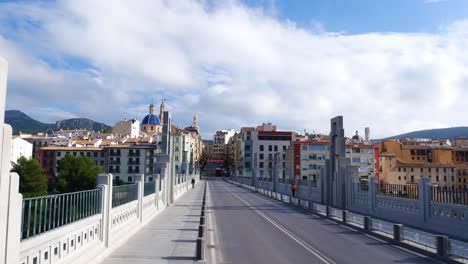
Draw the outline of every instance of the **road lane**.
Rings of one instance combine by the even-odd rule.
[[[304,260],[308,263],[326,263],[315,255],[305,249],[295,242],[286,234],[280,230],[259,214],[247,206],[240,200],[223,188],[224,182],[220,181],[209,181],[208,189],[210,197],[210,204],[209,209],[214,215],[214,230],[216,237],[214,244],[216,252],[216,263],[296,263],[305,263]],[[240,194],[248,190],[238,189],[235,193]]]
[[[402,250],[394,246],[367,236],[361,233],[342,226],[280,202],[260,195],[223,181],[209,181],[209,187],[212,203],[212,211],[215,221],[214,232],[218,238],[215,242],[216,252],[218,256],[218,263],[325,263],[329,262],[342,263],[441,263],[437,261]],[[311,249],[318,254],[311,253],[309,249]]]

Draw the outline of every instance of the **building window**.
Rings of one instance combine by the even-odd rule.
[[[278,146],[276,145],[275,144],[274,149],[275,152],[278,151]]]
[[[128,182],[132,182],[133,181],[133,177],[132,176],[128,176],[128,180],[127,178]]]
[[[414,175],[411,175],[411,182],[414,182]]]
[[[262,162],[259,163],[259,168],[264,168],[264,163]]]
[[[271,151],[273,150],[273,146],[271,145],[270,144],[268,150]]]
[[[401,176],[398,176],[398,180],[401,180]]]
[[[286,145],[283,145],[283,151],[287,150],[286,149]]]
[[[57,156],[60,157],[61,157],[61,152],[59,152],[61,151],[57,152]]]
[[[423,168],[420,168],[420,172],[423,172]]]
[[[428,168],[428,172],[431,172],[431,168]]]
[[[264,151],[264,145],[260,145],[259,148],[260,151]]]
[[[259,159],[262,160],[264,159],[264,154],[262,153],[259,154]]]

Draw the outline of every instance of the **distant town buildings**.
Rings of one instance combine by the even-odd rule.
[[[468,188],[468,146],[464,144],[467,142],[465,138],[457,138],[453,147],[450,141],[446,140],[403,139],[399,140],[388,140],[378,143],[378,147],[381,153],[380,158],[381,181],[386,183],[397,184],[417,184],[421,176],[429,177],[433,185],[443,187],[459,187]]]
[[[125,120],[118,122],[109,133],[96,133],[92,131],[76,129],[67,131],[61,130],[49,135],[40,134],[36,135],[22,135],[18,137],[17,144],[11,147],[17,149],[17,153],[26,153],[26,144],[30,145],[31,155],[38,160],[44,169],[49,180],[53,181],[57,174],[57,169],[61,160],[67,155],[80,156],[85,156],[95,161],[96,165],[101,167],[105,172],[113,174],[114,180],[126,182],[134,182],[137,176],[143,175],[146,181],[153,181],[159,172],[157,156],[163,153],[163,147],[168,146],[172,147],[173,172],[179,174],[196,173],[200,170],[199,162],[203,149],[203,145],[198,125],[198,117],[194,115],[192,124],[184,129],[179,128],[174,125],[170,125],[171,142],[163,145],[162,130],[164,125],[161,120],[165,113],[169,115],[165,108],[164,102],[161,102],[159,117],[154,112],[154,104],[149,105],[149,112],[142,120],[141,124],[137,119]]]
[[[140,136],[140,122],[136,119],[125,120],[127,119],[124,120],[119,122],[112,128],[112,134],[113,134],[119,137],[125,137],[136,138]]]

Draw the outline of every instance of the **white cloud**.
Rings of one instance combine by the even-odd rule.
[[[218,2],[210,7],[203,1],[98,1],[84,0],[79,1],[60,1],[54,5],[14,4],[0,4],[2,8],[19,20],[25,16],[39,26],[27,31],[31,34],[41,33],[36,44],[55,56],[78,58],[91,65],[85,69],[71,69],[52,68],[38,58],[35,50],[27,51],[10,41],[0,38],[0,54],[4,53],[13,62],[11,66],[15,91],[9,91],[9,106],[25,109],[21,102],[37,107],[69,102],[61,106],[63,111],[95,118],[111,124],[125,117],[144,115],[152,97],[157,101],[164,97],[178,125],[190,124],[192,114],[197,112],[205,137],[217,129],[232,128],[269,121],[278,124],[281,129],[328,131],[330,118],[339,114],[344,115],[347,134],[371,125],[375,137],[419,129],[456,125],[466,125],[465,105],[468,98],[468,37],[468,21],[457,21],[436,34],[376,33],[350,35],[330,33],[323,30],[298,28],[292,21],[280,22],[269,10],[251,9],[234,1]],[[36,89],[33,84],[36,79],[44,88],[40,100],[31,101],[25,92]],[[22,31],[17,42],[25,39]]]

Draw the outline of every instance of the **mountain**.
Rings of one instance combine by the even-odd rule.
[[[416,131],[398,135],[387,138],[385,139],[400,138],[419,138],[440,139],[448,139],[453,140],[456,138],[460,136],[468,137],[468,127],[452,127],[450,128],[432,129]]]
[[[84,118],[75,118],[58,121],[54,124],[43,123],[34,119],[30,117],[24,113],[18,110],[6,110],[5,113],[5,123],[10,124],[13,129],[13,134],[19,134],[20,131],[24,133],[30,133],[45,132],[48,130],[58,130],[62,129],[66,130],[71,129],[85,129],[97,131],[104,129],[108,130],[112,127],[102,123],[96,122],[92,120]]]

